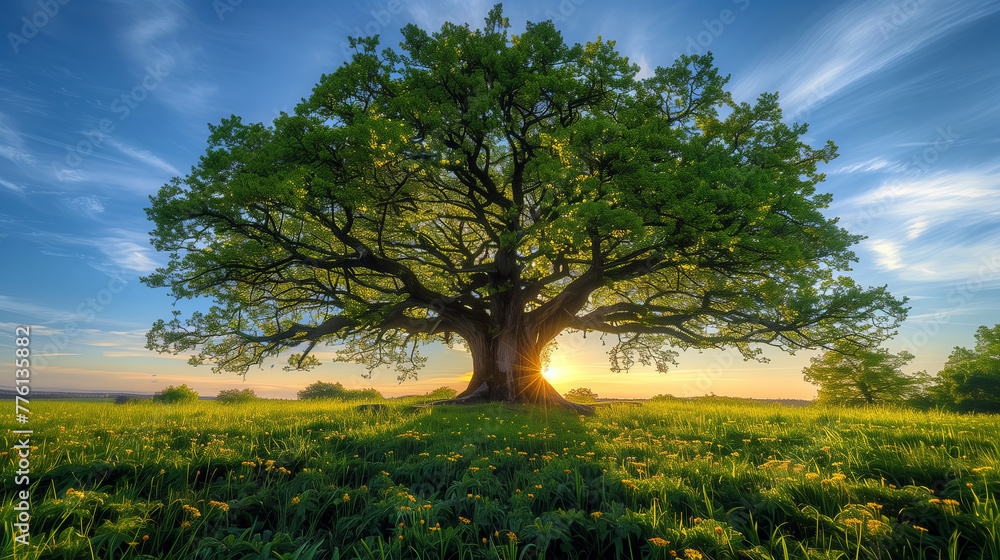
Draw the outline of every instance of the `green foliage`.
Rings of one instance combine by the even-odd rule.
[[[588,404],[596,402],[598,395],[588,388],[580,388],[572,389],[563,395],[568,401],[584,404]]]
[[[229,389],[220,391],[216,398],[217,403],[230,404],[242,403],[257,400],[258,398],[253,389],[247,388],[241,390],[237,389]]]
[[[298,391],[297,396],[299,400],[322,399],[335,399],[342,400],[346,390],[340,382],[332,383],[317,381],[309,385],[302,390]]]
[[[815,190],[824,177],[817,169],[837,156],[832,141],[815,147],[806,144],[807,125],[786,122],[776,94],[764,94],[752,103],[734,100],[711,55],[687,56],[640,79],[638,67],[601,36],[584,44],[567,44],[551,21],[530,24],[515,34],[497,5],[481,29],[446,23],[435,33],[407,24],[398,50],[380,48],[377,38],[352,39],[353,59],[325,75],[292,114],[283,114],[270,123],[245,123],[236,115],[210,127],[207,151],[189,175],[175,178],[151,198],[152,245],[170,255],[168,264],[142,280],[151,287],[167,288],[175,299],[212,299],[210,309],[155,322],[147,337],[149,349],[193,354],[192,363],[214,362],[216,371],[244,372],[271,356],[294,349],[288,368],[306,369],[318,365],[314,347],[339,343],[338,359],[377,367],[395,365],[402,381],[424,363],[417,346],[460,337],[486,363],[497,355],[483,342],[520,332],[514,355],[537,367],[539,354],[564,330],[616,334],[610,353],[612,368],[626,370],[639,362],[666,371],[681,348],[736,348],[748,358],[760,358],[758,343],[793,351],[845,339],[866,347],[893,335],[908,310],[883,287],[864,288],[842,275],[856,258],[850,247],[860,240],[824,213],[832,198]]]
[[[178,386],[169,386],[162,391],[156,394],[152,398],[152,402],[172,404],[193,402],[198,400],[199,394],[190,388],[185,384]]]
[[[936,384],[929,390],[938,403],[947,408],[963,412],[985,412],[1000,413],[1000,323],[990,328],[984,325],[978,328],[975,335],[977,345],[971,350],[961,347],[956,347],[940,372],[936,376]]]
[[[819,386],[818,401],[825,404],[850,406],[855,405],[896,404],[907,402],[920,394],[928,382],[928,375],[923,371],[907,375],[901,369],[914,358],[913,354],[903,351],[898,354],[890,354],[886,348],[872,350],[841,343],[821,356],[810,359],[812,364],[803,370],[805,380]]]
[[[381,393],[374,388],[353,390],[345,389],[340,382],[332,383],[318,381],[309,385],[305,388],[297,393],[297,397],[302,400],[314,400],[318,399],[325,400],[353,401],[362,400],[380,400],[384,399]]]
[[[344,394],[344,400],[363,400],[367,401],[374,400],[384,400],[384,396],[377,389],[371,388],[366,389],[346,390]]]
[[[442,386],[426,394],[425,396],[432,400],[444,400],[456,397],[458,393],[455,389],[446,386]]]
[[[180,408],[142,402],[125,407],[109,403],[46,401],[44,413],[32,417],[32,445],[60,452],[31,454],[31,516],[32,544],[13,550],[12,538],[0,541],[0,556],[29,560],[53,558],[156,558],[164,560],[255,558],[469,558],[674,558],[697,558],[689,549],[714,560],[786,557],[792,559],[845,558],[935,560],[953,538],[960,558],[994,558],[1000,550],[1000,461],[995,453],[1000,427],[994,416],[889,409],[799,408],[717,401],[647,403],[641,407],[600,408],[594,416],[503,406],[412,408],[387,401],[388,414],[358,413],[354,403],[263,400],[224,407],[201,401]],[[2,483],[5,496],[22,488],[10,476]],[[10,415],[0,418],[0,430],[19,429]],[[6,500],[0,514],[9,524],[15,503]]]

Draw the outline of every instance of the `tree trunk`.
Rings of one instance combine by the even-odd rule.
[[[498,251],[495,258],[496,270],[493,275],[493,281],[498,290],[490,305],[489,320],[480,325],[472,326],[463,336],[473,358],[473,375],[468,388],[455,398],[440,402],[456,404],[487,401],[510,403],[520,403],[567,408],[583,414],[592,414],[594,408],[565,400],[542,376],[540,354],[549,340],[542,338],[525,313],[525,303],[520,287],[520,270],[517,253],[512,245]],[[515,223],[510,226],[510,231],[519,231],[519,225]]]
[[[483,332],[465,339],[473,358],[473,374],[467,389],[453,399],[437,402],[441,404],[461,404],[479,402],[523,403],[551,407],[567,408],[582,414],[593,414],[593,407],[570,402],[562,397],[542,375],[540,355],[543,345],[531,341],[524,333],[532,331],[520,325],[509,325],[494,337]]]

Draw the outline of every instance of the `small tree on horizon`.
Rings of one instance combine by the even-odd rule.
[[[232,389],[221,390],[216,397],[216,401],[225,404],[232,404],[248,402],[256,400],[258,398],[253,389],[247,388],[241,390],[236,388]]]
[[[377,390],[373,388],[349,390],[344,388],[341,382],[331,383],[318,381],[309,385],[297,393],[298,400],[313,400],[318,399],[348,401],[355,400],[383,400],[384,396]]]
[[[425,396],[435,400],[442,400],[454,398],[459,392],[453,388],[446,386],[442,386],[432,391],[427,393]]]
[[[585,44],[567,45],[551,21],[528,24],[515,34],[497,4],[480,29],[446,23],[434,34],[410,24],[403,28],[400,50],[380,49],[377,37],[352,38],[353,58],[320,79],[309,98],[271,123],[244,123],[236,115],[210,127],[209,148],[190,174],[170,180],[151,200],[152,246],[170,255],[167,265],[142,280],[149,286],[168,288],[175,300],[210,298],[210,309],[155,322],[148,334],[148,349],[193,354],[190,364],[214,363],[215,370],[242,373],[269,357],[288,351],[290,370],[316,367],[315,348],[337,343],[339,361],[395,367],[401,380],[414,377],[424,362],[419,345],[460,339],[471,355],[473,377],[455,402],[487,400],[563,406],[587,413],[592,409],[566,401],[542,376],[543,356],[562,332],[606,332],[619,340],[609,353],[613,372],[642,363],[665,373],[681,349],[736,348],[748,359],[760,359],[762,344],[789,351],[828,346],[844,338],[859,346],[876,346],[891,335],[906,315],[905,304],[882,287],[863,288],[844,275],[856,258],[850,248],[860,240],[823,213],[833,198],[815,190],[824,177],[817,168],[838,155],[832,141],[813,148],[803,140],[808,126],[785,121],[776,93],[764,93],[752,103],[734,101],[711,55],[687,56],[640,79],[638,67],[601,37]]]
[[[928,375],[923,371],[911,374],[904,373],[901,368],[908,364],[915,356],[905,351],[892,355],[884,347],[873,350],[854,347],[848,344],[838,344],[835,348],[811,360],[811,365],[803,369],[805,380],[819,387],[817,401],[824,404],[847,405],[902,404],[919,395],[929,381]]]
[[[569,401],[582,404],[587,404],[596,402],[598,395],[588,388],[581,387],[581,388],[572,389],[563,395]]]
[[[297,392],[297,398],[301,400],[320,399],[343,399],[346,390],[340,382],[332,383],[317,381]]]
[[[157,402],[171,404],[193,402],[199,400],[199,394],[190,388],[185,384],[178,386],[169,386],[160,392],[153,395],[152,401]]]

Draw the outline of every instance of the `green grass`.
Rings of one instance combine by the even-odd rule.
[[[172,405],[38,401],[31,419],[31,546],[13,546],[14,467],[9,419],[3,457],[3,557],[23,559],[432,558],[829,558],[1000,558],[1000,513],[995,496],[1000,489],[1000,418],[876,409],[797,408],[709,400],[601,407],[593,417],[500,406],[418,408],[390,401],[389,410],[363,414],[344,403],[263,400],[239,406],[208,402]]]

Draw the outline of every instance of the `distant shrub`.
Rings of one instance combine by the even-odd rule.
[[[588,388],[581,387],[571,390],[564,394],[564,397],[568,400],[572,402],[584,404],[596,402],[598,395]]]
[[[169,386],[159,393],[155,394],[152,398],[153,402],[158,402],[170,404],[189,402],[197,401],[199,397],[198,393],[191,389],[185,384],[178,386]]]
[[[670,394],[659,394],[650,398],[650,402],[672,402],[679,401],[680,399]]]
[[[115,398],[114,403],[119,405],[128,404],[136,402],[142,399],[137,398],[126,395],[119,395]]]
[[[309,385],[297,393],[298,399],[305,400],[328,399],[342,399],[346,391],[341,383],[329,383],[318,381]]]
[[[383,395],[374,388],[355,390],[346,390],[340,382],[332,383],[317,381],[297,393],[298,398],[302,400],[339,400],[343,401],[364,400],[380,400],[384,399]]]
[[[220,391],[216,398],[217,402],[225,404],[232,404],[248,402],[258,399],[258,398],[253,389],[247,388],[242,390],[236,389],[229,389]]]
[[[384,400],[384,396],[377,390],[373,388],[366,388],[368,389],[350,390],[346,390],[344,394],[344,400]]]
[[[446,386],[442,386],[426,394],[425,396],[434,400],[443,400],[455,398],[458,393],[455,389]]]

